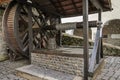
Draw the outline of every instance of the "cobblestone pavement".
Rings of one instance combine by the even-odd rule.
[[[116,57],[108,56],[110,57],[106,57],[105,61],[105,65],[103,69],[102,70],[101,74],[97,77],[97,80],[120,80],[120,57]]]
[[[28,64],[28,61],[26,60],[21,60],[13,62],[12,62],[8,60],[7,61],[1,62],[0,63],[0,80],[25,80],[25,79],[15,76],[15,69],[17,68]]]
[[[101,74],[98,76],[96,80],[120,80],[120,57],[116,57],[108,56],[110,57],[106,57],[105,61],[105,65],[103,69],[102,70]],[[8,59],[7,61],[1,62],[0,63],[0,80],[27,80],[16,76],[15,75],[15,68],[17,68],[28,64],[28,61],[27,60],[23,60],[12,62],[11,63]]]

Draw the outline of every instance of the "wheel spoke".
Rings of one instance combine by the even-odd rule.
[[[29,39],[30,35],[28,34],[29,32],[29,18],[33,19],[32,20],[32,29],[33,33],[32,38],[33,36],[33,41],[30,43],[33,43],[34,47],[37,48],[47,48],[48,43],[48,39],[52,36],[53,37],[55,37],[55,35],[54,31],[44,30],[41,29],[47,25],[54,24],[55,24],[54,21],[51,16],[47,16],[49,15],[41,11],[34,7],[31,8],[33,8],[32,15],[33,16],[28,15],[30,11],[28,9],[27,11],[28,7],[28,6],[15,3],[14,0],[13,1],[14,5],[10,3],[11,5],[8,7],[4,16],[5,17],[3,25],[4,23],[5,25],[4,24],[5,28],[4,26],[5,30],[5,34],[8,36],[5,36],[7,41],[9,45],[14,52],[18,54],[18,53],[22,53],[20,54],[24,55],[28,56],[27,52],[28,54],[29,44],[30,44]],[[36,13],[37,10],[37,15]],[[39,34],[39,38],[38,36]]]

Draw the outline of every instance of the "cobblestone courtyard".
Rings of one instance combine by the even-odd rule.
[[[0,63],[0,80],[25,80],[25,79],[15,76],[15,69],[19,67],[21,67],[28,64],[28,61],[26,60],[21,60],[13,62],[12,62],[8,60],[7,61],[1,62]]]
[[[97,80],[120,80],[120,57],[114,57],[110,56],[112,57],[107,57],[105,60],[105,64],[104,68],[103,68],[101,73],[97,78]]]
[[[102,68],[102,72],[97,78],[97,80],[120,80],[120,57],[116,57],[108,56],[110,57],[106,57],[105,61],[105,65],[103,69]],[[26,60],[22,60],[14,62],[10,62],[8,59],[7,61],[1,62],[0,63],[0,80],[25,80],[25,79],[15,76],[15,69],[17,68],[28,64],[28,61]]]

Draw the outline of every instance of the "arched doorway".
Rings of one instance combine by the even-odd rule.
[[[115,19],[113,20],[108,21],[104,24],[103,29],[103,42],[108,43],[115,45],[120,46],[120,19]]]

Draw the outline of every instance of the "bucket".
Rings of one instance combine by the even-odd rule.
[[[50,38],[48,41],[48,49],[56,49],[56,39],[54,38]]]

